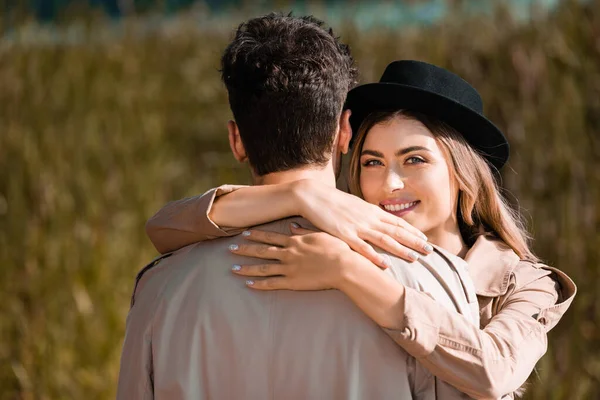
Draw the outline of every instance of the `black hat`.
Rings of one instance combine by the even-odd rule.
[[[418,112],[435,117],[451,126],[464,136],[468,143],[481,153],[493,167],[499,170],[509,158],[509,145],[503,133],[489,120],[483,114],[483,103],[478,91],[457,75],[445,69],[424,62],[408,60],[394,61],[387,67],[379,82],[359,86],[351,90],[348,94],[346,105],[352,112],[350,120],[353,132],[355,135],[363,120],[372,112],[405,109]]]

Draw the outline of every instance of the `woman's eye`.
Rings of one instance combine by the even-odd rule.
[[[372,160],[367,160],[362,163],[363,166],[376,166],[383,165],[380,160],[370,159]]]
[[[422,158],[417,156],[412,156],[414,157],[409,157],[406,161],[408,164],[412,164],[423,163],[426,161]]]

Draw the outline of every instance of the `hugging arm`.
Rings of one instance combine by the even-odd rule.
[[[233,225],[228,229],[226,224],[216,225],[209,216],[209,212],[213,211],[213,204],[216,199],[243,187],[235,185],[223,185],[208,191],[201,195],[170,202],[165,205],[152,217],[147,222],[145,228],[148,236],[157,250],[162,254],[174,251],[193,243],[221,237],[232,236],[238,234],[244,226]]]
[[[162,253],[173,251],[195,242],[238,234],[245,228],[291,216],[299,215],[306,218],[318,228],[344,240],[354,250],[362,254],[378,266],[385,267],[385,261],[368,243],[378,246],[404,259],[413,261],[416,257],[415,251],[425,254],[431,251],[428,247],[423,234],[400,218],[386,212],[379,207],[368,203],[356,197],[313,180],[300,180],[287,183],[247,187],[226,185],[209,191],[202,195],[169,203],[165,206],[147,222],[146,231],[158,251]]]
[[[515,270],[506,294],[495,298],[495,314],[484,328],[476,326],[464,316],[443,307],[426,293],[395,282],[384,283],[383,277],[369,279],[366,275],[383,274],[372,265],[356,269],[356,265],[370,263],[355,258],[353,271],[357,271],[339,288],[360,308],[377,323],[402,347],[434,375],[472,397],[477,398],[499,398],[517,391],[524,384],[538,362],[547,350],[547,333],[558,321],[574,297],[574,286],[568,277],[562,273],[563,287],[568,289],[561,299],[558,281],[552,275],[551,270],[530,265],[521,265]]]
[[[418,285],[404,280],[396,280],[350,249],[341,241],[323,232],[313,233],[292,227],[294,235],[290,237],[272,232],[251,231],[247,239],[261,244],[244,243],[232,251],[236,254],[280,261],[274,264],[240,266],[233,272],[244,276],[260,278],[249,285],[255,290],[317,290],[331,288],[340,289],[367,315],[385,330],[395,342],[413,356],[434,375],[463,392],[475,398],[498,398],[518,390],[527,379],[538,360],[546,353],[548,331],[558,322],[572,301],[577,290],[571,280],[561,272],[544,266],[520,262],[511,274],[503,293],[490,292],[488,297],[481,293],[480,304],[491,306],[491,314],[481,328],[462,315],[441,305],[426,293],[414,288]],[[396,269],[414,268],[410,264]]]

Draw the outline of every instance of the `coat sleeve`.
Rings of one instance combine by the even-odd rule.
[[[389,335],[433,374],[465,393],[475,398],[498,398],[515,391],[526,381],[539,359],[545,354],[547,347],[547,333],[559,320],[572,302],[576,290],[572,281],[559,271],[527,264],[514,270],[507,292],[494,300],[494,315],[486,326],[481,329],[473,325],[460,314],[447,311],[422,292],[406,288],[404,303],[405,310],[403,328],[398,330],[386,330]]]
[[[235,185],[223,185],[212,189],[201,195],[170,202],[164,206],[152,217],[146,222],[146,233],[157,250],[162,254],[177,250],[190,244],[220,237],[233,236],[244,230],[238,228],[218,227],[209,217],[209,213],[216,197],[229,193],[242,187]]]

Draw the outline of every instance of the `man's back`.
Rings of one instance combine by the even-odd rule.
[[[249,264],[258,261],[232,255],[228,250],[228,245],[244,241],[241,236],[194,244],[178,251],[145,272],[137,285],[132,309],[128,318],[118,397],[122,399],[153,397],[158,399],[299,398],[323,399],[412,398],[412,394],[419,398],[435,398],[435,387],[429,374],[343,294],[335,290],[308,292],[278,291],[263,292],[250,290],[244,285],[244,278],[230,273],[233,264]],[[289,233],[289,219],[262,226],[267,230]],[[395,269],[394,275],[411,273]],[[305,225],[307,221],[293,219]]]

